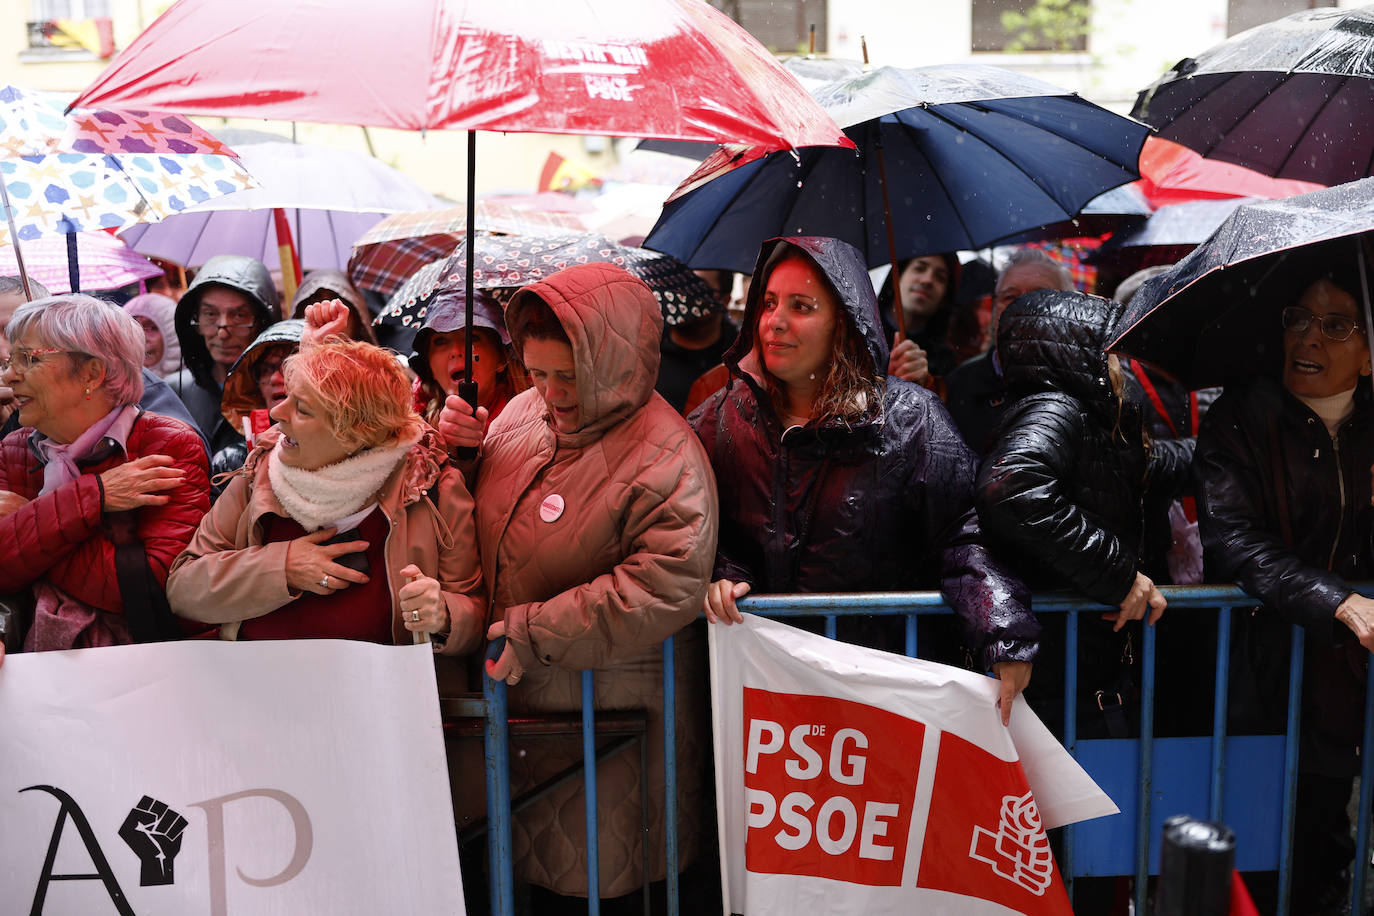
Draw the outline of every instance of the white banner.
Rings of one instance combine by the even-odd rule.
[[[718,805],[726,913],[748,916],[907,916],[977,916],[981,914],[1071,914],[1067,898],[1044,829],[1117,812],[1117,808],[1057,742],[1020,697],[1014,705],[1009,729],[1000,724],[997,681],[964,670],[837,642],[746,613],[744,625],[709,627]]]
[[[228,642],[197,641],[13,655],[0,668],[0,911],[11,913],[196,916],[344,914],[462,914],[463,898],[431,649],[426,645],[399,648],[332,640]],[[473,774],[473,791],[484,792],[481,772]]]

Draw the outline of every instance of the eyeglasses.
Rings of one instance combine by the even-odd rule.
[[[283,367],[284,359],[263,359],[256,363],[251,370],[255,382],[260,383],[269,378]]]
[[[1346,316],[1329,314],[1318,316],[1303,307],[1288,307],[1282,311],[1282,325],[1285,330],[1300,334],[1306,332],[1311,326],[1314,320],[1318,323],[1322,334],[1327,338],[1336,341],[1346,341],[1355,331],[1363,329],[1353,319]]]
[[[42,362],[42,357],[54,354],[76,352],[60,348],[30,348],[14,347],[9,358],[0,358],[0,371],[6,371],[12,368],[21,375],[27,374],[36,365]]]
[[[202,313],[193,318],[190,323],[193,328],[202,329],[208,329],[213,328],[215,334],[220,330],[226,330],[230,335],[239,334],[253,330],[257,325],[257,321],[253,317],[235,316],[229,316],[229,320],[222,320],[219,315],[212,313]]]

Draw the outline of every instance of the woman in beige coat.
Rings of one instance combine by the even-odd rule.
[[[174,612],[188,619],[219,625],[225,639],[346,638],[388,644],[411,643],[414,634],[428,634],[443,654],[462,654],[478,647],[486,621],[486,604],[477,557],[471,498],[458,471],[450,466],[437,436],[411,408],[409,380],[391,353],[365,342],[335,341],[304,349],[284,363],[287,397],[270,411],[276,425],[258,437],[252,451],[172,567],[166,594]]]
[[[611,264],[588,264],[568,268],[515,294],[505,317],[534,387],[511,399],[482,442],[476,488],[478,537],[496,621],[488,635],[508,637],[502,656],[487,671],[510,684],[513,714],[564,712],[580,709],[580,670],[594,669],[597,709],[647,709],[649,774],[641,774],[637,753],[627,749],[599,766],[600,895],[609,898],[628,894],[645,884],[640,862],[640,778],[650,782],[650,881],[664,877],[662,641],[695,620],[702,606],[716,548],[716,486],[705,452],[691,430],[671,406],[654,392],[663,322],[655,298],[642,282]],[[580,779],[515,816],[516,872],[521,879],[566,895],[587,895],[584,811]],[[690,862],[698,835],[705,766],[703,634],[691,628],[675,640],[680,680],[678,708],[681,865]],[[538,739],[512,749],[516,793],[581,760],[579,741]]]

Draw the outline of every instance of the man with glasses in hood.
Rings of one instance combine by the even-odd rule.
[[[208,260],[198,273],[177,307],[175,323],[186,367],[167,381],[180,397],[211,445],[211,455],[241,438],[240,432],[230,426],[221,413],[222,388],[232,366],[258,334],[280,319],[278,296],[266,266],[252,257],[222,254]]]

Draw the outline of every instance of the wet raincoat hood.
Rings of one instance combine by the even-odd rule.
[[[646,404],[653,395],[659,364],[663,320],[657,301],[648,286],[622,268],[604,263],[591,263],[569,267],[516,293],[506,311],[506,321],[518,349],[523,350],[523,333],[530,307],[541,300],[549,306],[569,337],[573,351],[581,426],[572,433],[556,433],[559,447],[580,447],[591,443]]]
[[[192,324],[205,291],[212,285],[224,286],[246,295],[252,304],[255,314],[265,327],[281,319],[278,296],[269,272],[261,262],[251,257],[235,255],[221,255],[212,258],[200,269],[191,285],[179,301],[176,312],[176,333],[181,345],[184,361],[199,386],[214,391],[220,388],[213,378],[213,363],[203,337]]]
[[[221,405],[221,411],[226,420],[236,431],[241,429],[243,418],[253,410],[267,407],[253,373],[253,369],[267,354],[272,347],[283,344],[291,345],[293,353],[299,347],[305,323],[303,319],[290,319],[271,325],[254,340],[235,363],[226,378]]]
[[[1020,297],[1003,311],[998,325],[997,354],[1008,390],[1018,397],[1032,392],[1059,391],[1077,398],[1086,406],[1114,411],[1117,400],[1112,391],[1104,348],[1122,311],[1120,303],[1075,291],[1037,290]]]
[[[757,348],[757,328],[759,311],[769,275],[778,262],[789,253],[798,251],[820,270],[836,294],[845,318],[863,339],[873,362],[873,371],[880,379],[887,374],[889,348],[878,311],[877,300],[862,254],[851,244],[834,238],[815,236],[771,238],[761,248],[747,296],[744,318],[736,341],[724,355],[724,364],[737,374],[750,377],[755,384],[761,384],[762,367]]]
[[[331,268],[312,271],[306,275],[291,302],[290,317],[303,319],[307,301],[322,290],[334,294],[331,298],[338,298],[347,304],[356,314],[363,335],[360,339],[375,345],[377,341],[372,326],[372,318],[362,294],[343,271]]]

